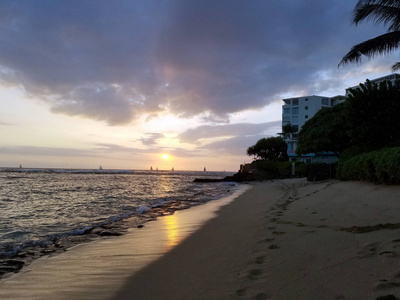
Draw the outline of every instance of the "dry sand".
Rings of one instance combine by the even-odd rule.
[[[312,183],[297,179],[261,183],[221,210],[218,217],[212,220],[177,247],[157,261],[130,278],[123,290],[113,299],[308,299],[372,299],[391,294],[400,297],[400,188],[361,183],[331,181]],[[377,224],[391,224],[383,227]]]
[[[23,272],[0,282],[0,299],[234,299],[374,299],[391,294],[400,297],[400,187],[377,185],[366,183],[329,181],[310,183],[302,179],[272,181],[254,184],[252,188],[218,211],[217,216],[203,225],[203,221],[210,218],[218,207],[203,205],[163,218],[127,235],[77,247],[60,255],[42,259]]]

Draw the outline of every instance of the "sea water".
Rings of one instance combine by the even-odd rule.
[[[0,262],[17,258],[23,261],[28,257],[35,258],[43,254],[84,241],[94,236],[122,234],[130,226],[136,226],[164,214],[169,214],[178,209],[182,209],[226,196],[234,192],[239,187],[233,182],[197,183],[193,182],[195,178],[222,178],[232,174],[223,172],[133,171],[91,170],[77,170],[19,169],[15,170],[3,169],[0,173]]]

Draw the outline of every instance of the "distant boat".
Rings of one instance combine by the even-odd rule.
[[[19,168],[22,169],[22,165],[20,164]]]
[[[206,172],[206,167],[204,167],[204,172]]]
[[[150,169],[152,171],[153,170],[152,165]]]
[[[158,171],[158,167],[156,167],[156,171]]]
[[[174,171],[174,167],[172,167],[171,171]]]
[[[99,170],[103,170],[102,166],[100,164]]]

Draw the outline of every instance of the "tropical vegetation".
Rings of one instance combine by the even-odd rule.
[[[356,63],[360,62],[363,55],[369,58],[371,58],[377,55],[383,55],[388,54],[399,48],[400,38],[400,0],[359,0],[354,8],[353,17],[353,23],[356,25],[365,20],[372,20],[376,23],[383,23],[383,25],[387,26],[387,33],[381,35],[358,44],[352,47],[350,51],[343,57],[338,66],[350,63]],[[393,71],[400,69],[400,62],[396,62],[392,67]]]
[[[263,138],[258,141],[255,145],[251,146],[247,149],[247,155],[254,156],[254,159],[258,159],[272,161],[288,161],[287,152],[287,145],[285,141],[280,137],[270,137],[268,138]]]
[[[298,142],[296,152],[298,154],[303,154],[323,152],[332,152],[338,157],[345,149],[349,148],[349,135],[350,123],[346,113],[346,103],[342,103],[330,108],[325,108],[320,110],[310,119],[303,125],[298,135]]]

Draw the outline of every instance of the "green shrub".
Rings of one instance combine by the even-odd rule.
[[[292,166],[293,162],[288,161],[284,162],[278,162],[263,160],[257,160],[252,163],[252,167],[256,170],[256,175],[258,178],[269,179],[288,178],[292,177]],[[307,164],[300,162],[296,162],[295,165],[296,166],[295,171],[296,177],[306,177],[308,172]]]
[[[400,147],[396,147],[394,148],[383,148],[383,149],[360,154],[346,160],[339,159],[339,162],[337,174],[338,178],[342,180],[359,180],[390,184],[400,184]]]
[[[309,164],[307,164],[303,162],[296,162],[296,166],[295,171],[296,177],[306,177],[308,176],[308,172]]]
[[[277,164],[277,169],[279,176],[279,178],[290,178],[292,175],[292,165],[293,163],[289,161],[285,161],[287,162],[281,162]]]
[[[340,160],[343,161],[351,158],[360,154],[364,152],[362,148],[358,146],[353,146],[343,151],[340,155]]]
[[[279,178],[279,174],[277,165],[278,163],[273,161],[261,160],[257,160],[252,163],[253,166],[256,171],[256,176],[265,179],[274,179]]]

